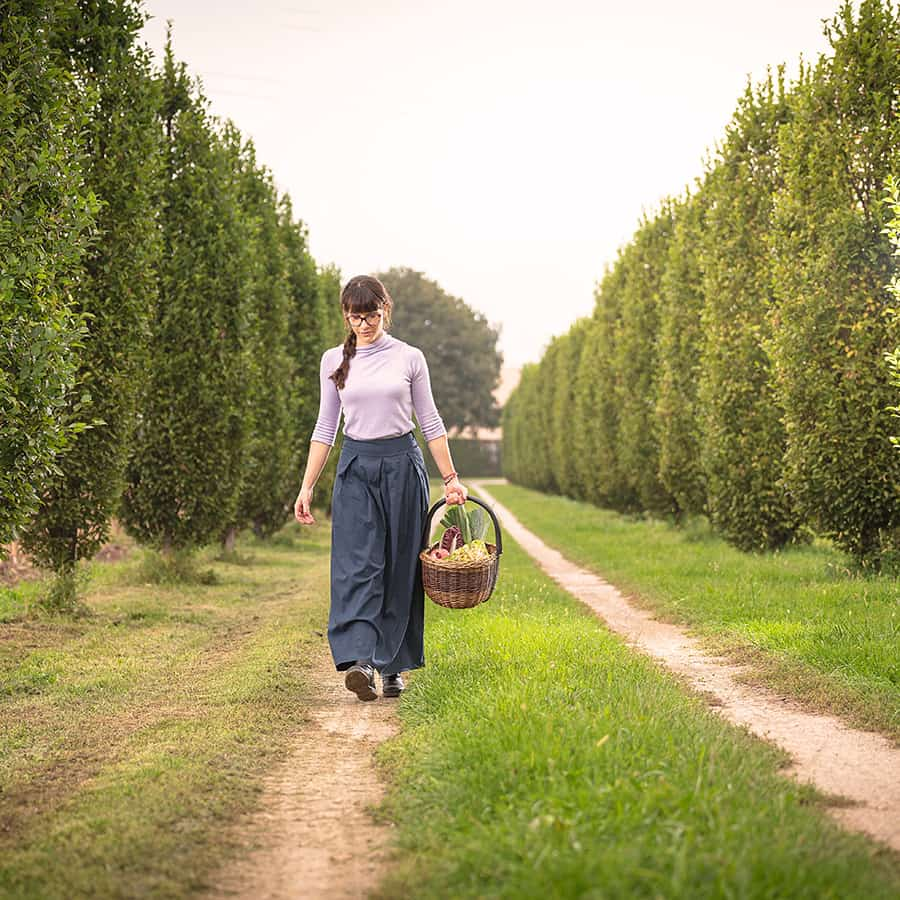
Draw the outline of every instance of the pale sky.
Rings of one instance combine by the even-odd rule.
[[[279,189],[291,193],[295,214],[307,224],[314,259],[339,266],[344,284],[351,276],[404,265],[423,272],[501,327],[500,344],[506,366],[538,360],[549,339],[592,310],[595,283],[637,226],[642,210],[652,211],[665,196],[679,193],[703,173],[703,159],[721,137],[749,75],[756,80],[783,61],[792,80],[801,54],[811,61],[827,48],[820,21],[835,14],[839,0],[706,0],[609,2],[492,0],[145,0],[151,17],[143,36],[161,60],[166,19],[173,19],[175,55],[202,79],[214,114],[232,120],[256,145],[259,160],[271,169]]]

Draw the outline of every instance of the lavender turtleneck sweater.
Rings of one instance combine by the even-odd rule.
[[[413,429],[412,416],[413,409],[424,439],[428,441],[447,433],[433,400],[427,363],[421,350],[384,332],[379,338],[367,346],[359,346],[350,361],[345,386],[340,392],[329,376],[340,365],[343,355],[343,344],[330,348],[323,353],[320,363],[320,403],[318,417],[310,439],[334,446],[341,410],[344,415],[344,435],[350,438],[362,440],[399,436]]]

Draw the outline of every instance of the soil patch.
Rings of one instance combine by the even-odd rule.
[[[378,744],[399,731],[394,700],[379,696],[375,701],[363,702],[343,686],[343,673],[337,673],[325,643],[313,651],[316,657],[307,671],[310,687],[305,709],[306,720],[298,731],[283,763],[264,779],[263,793],[256,811],[234,827],[234,861],[215,876],[213,888],[204,896],[211,898],[330,898],[361,898],[380,882],[388,863],[387,843],[393,826],[376,822],[368,809],[382,798],[383,788],[376,771],[373,752]]]

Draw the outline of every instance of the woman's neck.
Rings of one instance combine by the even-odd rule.
[[[375,347],[376,349],[386,342],[387,332],[382,329],[381,332],[371,339],[366,343],[363,343],[357,334],[357,351],[364,350]]]

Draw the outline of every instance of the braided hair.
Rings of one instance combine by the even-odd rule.
[[[389,326],[393,302],[387,290],[381,281],[373,276],[356,276],[347,283],[341,293],[341,303],[347,333],[343,345],[343,358],[338,368],[329,375],[339,390],[344,388],[349,370],[350,361],[356,354],[356,335],[346,318],[349,313],[362,314],[383,310],[385,330]]]

